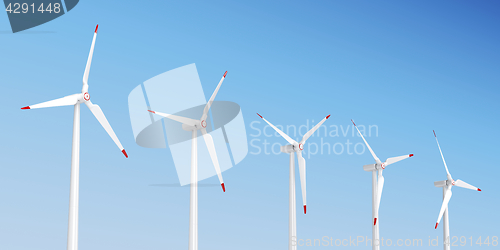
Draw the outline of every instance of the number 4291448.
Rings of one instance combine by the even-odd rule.
[[[61,9],[61,4],[59,3],[50,3],[44,6],[43,2],[38,6],[35,5],[35,3],[27,4],[29,3],[9,3],[9,4],[6,9],[6,12],[10,13],[19,14],[24,14],[29,12],[33,13],[38,12],[42,13],[46,12],[50,13],[54,12],[55,14],[60,13]]]
[[[451,241],[447,240],[443,244],[454,246],[464,246],[468,245],[473,246],[473,237],[466,238],[465,236],[457,237],[458,236],[453,236],[452,238],[451,236]],[[483,238],[479,236],[475,243],[475,245],[482,246],[490,246],[490,245],[495,247],[498,246],[498,236],[495,236]]]

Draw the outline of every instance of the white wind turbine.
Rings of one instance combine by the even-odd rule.
[[[434,182],[435,187],[443,187],[443,201],[438,218],[435,225],[435,229],[437,229],[439,223],[442,217],[443,219],[443,229],[444,243],[443,245],[445,250],[450,249],[449,226],[448,211],[448,204],[452,195],[451,190],[452,186],[456,186],[473,190],[480,191],[482,190],[465,182],[459,179],[454,180],[449,172],[443,155],[435,132],[433,130],[439,150],[447,173],[447,180]]]
[[[190,214],[189,237],[189,250],[198,250],[198,174],[197,139],[197,131],[200,130],[202,134],[223,190],[225,193],[225,186],[222,177],[213,139],[211,135],[207,133],[206,129],[207,125],[206,119],[210,108],[219,89],[226,76],[227,72],[226,70],[217,87],[205,107],[202,115],[200,119],[196,120],[189,118],[148,110],[150,112],[182,123],[182,128],[187,131],[192,131],[191,161],[190,182]]]
[[[376,250],[380,248],[379,231],[379,224],[377,222],[379,211],[381,197],[384,184],[384,178],[382,174],[383,170],[389,165],[413,156],[413,154],[406,155],[395,157],[388,158],[385,162],[381,162],[379,158],[375,154],[357,127],[355,123],[351,120],[376,162],[375,164],[371,164],[363,166],[364,171],[372,172],[372,214],[373,218],[372,235],[372,249]],[[378,173],[378,180],[377,177],[377,171]]]
[[[67,250],[78,250],[78,219],[79,197],[79,172],[80,126],[80,104],[83,103],[87,106],[115,143],[126,157],[128,158],[127,154],[103,113],[100,107],[90,101],[90,96],[88,93],[88,79],[97,33],[98,26],[97,24],[95,31],[90,51],[83,78],[83,87],[81,93],[76,94],[30,106],[23,107],[22,109],[31,109],[51,107],[74,105],[74,121],[73,128],[72,151],[71,169],[70,192],[69,220],[68,225],[68,235]]]
[[[295,182],[295,169],[294,165],[295,161],[294,154],[296,151],[299,165],[299,170],[301,185],[303,201],[304,214],[306,214],[306,162],[302,155],[302,153],[306,140],[331,116],[329,115],[323,119],[315,126],[305,134],[300,142],[297,142],[291,138],[268,121],[259,114],[257,112],[257,115],[270,125],[275,130],[290,144],[281,147],[281,152],[290,154],[290,162],[289,169],[290,173],[289,178],[289,250],[293,250],[297,249],[296,239],[296,205]]]

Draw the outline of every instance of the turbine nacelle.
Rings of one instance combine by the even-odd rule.
[[[434,186],[437,187],[441,187],[439,188],[450,186],[448,185],[452,185],[450,181],[449,183],[449,180],[444,180],[442,181],[438,181],[434,182]]]
[[[193,125],[185,124],[183,122],[182,126],[182,129],[186,131],[190,131],[197,130],[205,129],[207,126],[207,122],[204,120],[200,121],[195,121],[197,122]]]
[[[76,97],[77,103],[84,103],[90,101],[90,96],[88,92],[82,92],[82,93],[71,95]]]
[[[303,144],[299,143],[300,144],[291,144],[283,146],[280,147],[281,152],[286,153],[290,153],[295,152],[302,151],[304,148]]]
[[[377,170],[381,170],[385,169],[386,164],[384,163],[374,163],[376,164],[371,164],[365,165],[363,166],[363,170],[369,172]]]
[[[456,181],[452,179],[446,179],[448,180],[438,181],[434,182],[434,186],[439,187],[443,187],[454,186],[456,185]]]

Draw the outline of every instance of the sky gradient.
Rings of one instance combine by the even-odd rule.
[[[196,64],[207,100],[226,69],[229,73],[215,100],[236,102],[241,106],[250,143],[263,147],[264,142],[286,144],[285,140],[276,136],[253,136],[266,125],[255,113],[259,113],[275,125],[294,125],[313,124],[331,113],[325,125],[350,129],[346,135],[311,137],[309,143],[361,143],[361,138],[352,134],[351,118],[359,125],[376,125],[379,133],[366,138],[382,162],[389,157],[413,153],[415,157],[396,163],[384,171],[385,183],[380,210],[380,235],[386,239],[422,239],[424,246],[415,249],[439,249],[428,245],[428,238],[442,237],[442,227],[433,229],[441,205],[442,191],[432,184],[447,177],[432,131],[436,131],[451,174],[484,190],[479,192],[454,187],[450,205],[450,234],[473,239],[463,249],[477,249],[476,239],[500,235],[498,168],[499,132],[494,126],[499,124],[500,21],[498,1],[281,1],[158,1],[152,2],[122,1],[118,4],[83,0],[70,12],[55,20],[27,31],[11,34],[6,12],[0,13],[0,39],[3,46],[0,64],[4,92],[1,100],[0,147],[0,250],[62,249],[66,248],[73,107],[63,107],[25,111],[21,107],[80,92],[85,65],[96,23],[99,28],[89,81],[92,101],[100,106],[130,157],[126,159],[89,111],[82,106],[81,120],[79,249],[186,249],[188,241],[189,187],[175,187],[178,180],[169,150],[143,148],[135,144],[128,112],[127,96],[134,87],[163,72],[192,63]],[[249,145],[249,154],[240,164],[223,173],[226,189],[224,194],[218,185],[206,185],[199,189],[199,249],[287,249],[288,230],[288,155],[259,154]],[[297,213],[297,232],[300,239],[371,237],[371,174],[362,170],[362,165],[375,163],[366,150],[363,154],[316,154],[307,159],[307,185],[308,215]],[[297,171],[297,212],[302,202]],[[218,177],[211,177],[200,184],[218,184]],[[362,242],[358,249],[370,249]]]

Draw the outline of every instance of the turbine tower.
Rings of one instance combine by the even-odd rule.
[[[222,177],[213,139],[211,135],[206,131],[207,124],[206,120],[208,115],[209,110],[220,87],[226,76],[227,72],[226,70],[213,94],[204,108],[202,116],[199,120],[149,110],[148,111],[153,113],[176,121],[182,123],[182,128],[187,131],[191,131],[192,133],[191,158],[190,185],[190,210],[189,239],[188,250],[198,250],[198,165],[197,142],[197,131],[200,129],[214,166],[224,193],[225,191],[225,186]]]
[[[74,105],[74,118],[73,129],[72,152],[71,169],[70,192],[69,220],[68,227],[68,235],[67,250],[78,250],[78,220],[79,198],[79,164],[80,142],[80,104],[84,103],[90,110],[112,139],[125,156],[128,158],[127,154],[99,106],[90,102],[90,96],[88,92],[88,80],[92,59],[97,33],[98,26],[97,24],[95,31],[90,51],[83,78],[83,87],[81,93],[72,95],[34,105],[24,107],[21,109],[31,109],[51,107]]]
[[[448,215],[448,204],[450,200],[452,195],[451,188],[454,186],[465,188],[478,191],[482,190],[465,182],[459,179],[455,180],[452,177],[448,169],[442,152],[436,135],[435,131],[433,130],[434,135],[442,158],[447,174],[447,178],[446,180],[434,182],[435,187],[443,187],[443,200],[441,208],[435,226],[436,230],[442,217],[443,219],[443,244],[444,250],[449,250],[450,248],[449,220]]]
[[[379,226],[378,220],[380,203],[383,188],[385,179],[382,174],[383,170],[389,165],[413,156],[413,154],[406,155],[395,157],[388,158],[385,162],[381,162],[379,158],[375,154],[357,127],[353,120],[351,120],[353,124],[369,150],[374,159],[376,163],[363,166],[364,171],[372,172],[372,215],[373,219],[372,230],[372,249],[376,250],[380,249]]]
[[[296,205],[295,182],[295,168],[294,166],[295,160],[294,154],[296,151],[298,160],[303,202],[304,214],[306,214],[306,162],[302,155],[302,150],[303,152],[305,141],[331,116],[329,115],[324,118],[315,126],[305,134],[300,142],[297,142],[257,113],[260,117],[282,136],[290,144],[281,147],[281,152],[290,154],[289,177],[289,250],[296,250],[297,246],[296,242],[297,238],[296,229]]]

